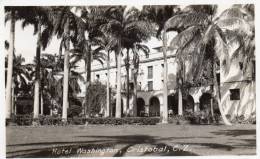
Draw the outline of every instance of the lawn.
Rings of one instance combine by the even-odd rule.
[[[33,127],[25,127],[11,126],[6,128],[6,151],[7,157],[58,157],[105,156],[176,156],[185,155],[189,156],[198,155],[256,155],[256,129],[255,125],[236,125],[230,126],[218,125],[186,125],[164,124],[158,124],[160,125],[140,126],[142,125],[109,126],[99,125],[77,126],[59,126],[55,127],[51,126]]]

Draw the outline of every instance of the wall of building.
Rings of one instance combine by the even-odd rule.
[[[225,114],[229,114],[233,117],[237,115],[244,115],[247,117],[252,114],[255,110],[255,84],[252,80],[252,69],[244,73],[240,70],[239,60],[233,61],[226,65],[225,66],[221,65],[220,70],[221,94],[221,104],[224,110]],[[158,107],[160,107],[160,114],[162,113],[163,99],[163,90],[162,92],[163,84],[163,62],[162,53],[157,50],[153,50],[149,57],[141,56],[139,68],[138,85],[138,91],[137,96],[144,101],[144,109],[146,113],[149,113],[149,108],[153,110],[151,100],[154,97],[158,99],[159,103]],[[178,69],[178,65],[175,60],[174,54],[170,53],[168,60],[168,81],[169,97],[176,95],[176,73]],[[206,94],[211,94],[210,86],[201,86],[199,87],[193,87],[189,88],[189,94],[192,99],[194,103],[194,111],[200,111],[200,104],[202,96]],[[104,84],[107,84],[107,75],[106,64],[101,65],[94,61],[92,68],[92,81],[98,80]],[[116,70],[114,56],[111,55],[110,70],[110,85],[115,91],[116,85]],[[135,111],[139,108],[133,108],[133,99],[131,94],[129,110],[126,107],[126,93],[122,93],[123,108],[123,112],[126,113]],[[122,59],[122,68],[121,72],[122,86],[122,92],[126,92],[126,70],[124,66],[124,56]],[[230,100],[230,89],[240,89],[240,96],[239,100]],[[152,72],[153,76],[150,78],[148,78],[148,67],[152,66],[153,71]],[[149,80],[153,82],[153,90],[148,90],[148,84]],[[129,70],[130,79],[130,83],[133,82],[132,71],[132,65]],[[187,65],[186,73],[190,67]],[[171,107],[172,102],[170,102],[169,107]],[[175,102],[175,107],[177,107]],[[130,57],[131,60],[131,54]]]
[[[253,66],[251,62],[244,73],[242,64],[243,60],[242,58],[237,58],[239,59],[234,60],[227,66],[222,66],[221,69],[221,99],[222,97],[221,103],[223,107],[225,114],[229,114],[233,118],[237,116],[244,115],[247,119],[250,115],[255,114],[256,107],[255,98],[256,100],[255,94],[256,90],[255,87],[255,83],[253,79],[253,74],[252,72]]]

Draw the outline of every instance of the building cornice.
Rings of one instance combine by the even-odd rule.
[[[151,62],[156,61],[163,60],[163,57],[156,57],[158,58],[147,59],[140,61],[140,63],[139,64]],[[90,72],[95,72],[105,70],[107,69],[107,67],[103,67],[103,68],[94,69]],[[174,58],[177,56],[173,55],[169,55],[168,54],[167,59]],[[114,66],[110,66],[110,69],[112,69],[116,68],[115,64]],[[125,67],[125,64],[124,64],[120,67]]]

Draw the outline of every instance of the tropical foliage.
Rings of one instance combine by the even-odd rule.
[[[12,89],[14,88],[16,95],[26,90],[33,92],[34,106],[33,118],[39,118],[39,107],[43,115],[46,108],[55,111],[56,107],[62,111],[62,118],[65,123],[68,116],[79,115],[84,107],[84,114],[97,114],[104,110],[105,117],[109,117],[111,108],[110,65],[111,61],[110,56],[112,52],[115,56],[117,73],[116,82],[116,118],[122,118],[121,101],[121,83],[122,57],[125,57],[125,63],[127,87],[127,108],[129,108],[130,93],[129,88],[129,69],[133,67],[133,79],[134,83],[133,98],[134,111],[137,106],[137,82],[139,71],[140,57],[143,52],[147,57],[151,49],[143,43],[154,37],[162,42],[162,47],[164,65],[163,76],[163,107],[162,122],[167,122],[168,118],[168,81],[167,58],[170,53],[175,53],[178,66],[177,76],[179,97],[179,115],[182,115],[182,98],[187,94],[186,89],[191,84],[196,84],[201,78],[210,81],[212,92],[217,99],[223,121],[228,125],[230,124],[223,111],[220,94],[220,84],[217,79],[217,71],[221,65],[229,66],[230,59],[243,59],[244,71],[255,58],[255,50],[254,5],[234,5],[217,15],[218,7],[215,5],[198,5],[180,6],[173,5],[169,6],[143,6],[141,11],[134,7],[130,8],[126,6],[98,6],[78,7],[66,6],[40,7],[5,7],[6,21],[10,21],[10,42],[5,41],[5,47],[8,51],[8,61],[6,58],[6,96],[7,118],[10,118],[12,103]],[[23,28],[32,24],[34,31],[33,35],[37,35],[36,53],[34,64],[24,65],[24,57],[15,54],[15,27],[16,21],[21,21]],[[91,65],[94,60],[99,61],[103,66],[106,62],[107,72],[107,81],[106,86],[99,83],[91,83]],[[60,45],[57,49],[58,55],[42,54],[41,51],[47,48],[54,35],[60,40]],[[78,82],[86,83],[85,97],[82,104],[76,97],[82,90]],[[78,62],[84,60],[85,68],[84,73],[86,77],[82,77],[82,72],[77,72]],[[168,32],[174,31],[177,35],[170,38]],[[129,115],[136,116],[136,111]],[[171,40],[169,46],[167,40]],[[80,11],[80,15],[75,13]]]

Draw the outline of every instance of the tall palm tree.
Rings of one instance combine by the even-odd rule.
[[[135,109],[134,115],[138,115],[136,114],[137,112],[136,113],[137,104],[137,89],[138,83],[137,85],[137,80],[139,73],[140,54],[139,51],[142,51],[145,55],[147,57],[149,56],[149,52],[150,52],[149,48],[145,45],[139,44],[134,44],[134,47],[132,49],[133,54],[133,58],[132,63],[134,68],[133,70],[134,88],[133,95],[134,93],[133,98],[133,103],[134,111]]]
[[[73,53],[73,54],[71,58],[73,59],[72,64],[73,65],[80,61],[80,60],[84,59],[85,65],[85,73],[87,77],[86,78],[86,92],[84,101],[85,105],[85,108],[86,108],[89,106],[87,98],[88,97],[87,92],[88,94],[88,89],[91,83],[91,64],[94,60],[100,62],[103,66],[105,59],[106,61],[106,54],[102,52],[103,48],[94,44],[95,49],[92,49],[90,41],[85,40],[85,42],[82,42],[83,45],[76,47],[70,51]],[[84,113],[87,114],[86,109],[85,109]]]
[[[191,57],[191,63],[192,67],[190,76],[193,76],[193,80],[200,78],[203,67],[203,61],[207,60],[210,58],[212,58],[214,62],[213,67],[213,80],[214,88],[216,93],[215,95],[217,99],[220,112],[223,120],[226,125],[232,125],[227,119],[223,111],[221,104],[220,89],[220,85],[217,81],[216,68],[217,62],[221,59],[222,64],[227,63],[222,59],[227,59],[228,54],[227,41],[229,41],[229,37],[233,36],[235,34],[231,31],[235,28],[230,29],[231,26],[237,23],[246,25],[245,23],[241,23],[241,18],[240,20],[235,16],[225,16],[229,12],[225,11],[220,17],[215,17],[217,6],[211,5],[202,5],[198,6],[189,6],[184,9],[182,14],[174,16],[167,21],[164,28],[166,31],[170,29],[180,33],[172,40],[170,45],[182,54],[186,54],[186,55]],[[238,30],[251,31],[240,26],[236,25]],[[231,15],[232,11],[231,10],[230,14]],[[223,29],[225,26],[225,30]]]
[[[93,41],[95,41],[95,43],[105,50],[106,54],[107,54],[106,61],[107,77],[106,98],[106,104],[105,115],[103,116],[108,117],[110,116],[110,105],[111,101],[110,88],[110,54],[113,50],[114,49],[113,47],[115,46],[110,46],[109,43],[109,39],[107,39],[107,37],[101,34],[101,35],[94,38]]]
[[[6,16],[6,20],[7,22],[8,18],[11,20],[10,35],[10,41],[8,57],[8,65],[7,78],[6,95],[6,119],[9,119],[11,116],[12,98],[12,83],[13,65],[14,46],[15,38],[15,23],[16,19],[15,14],[16,11],[15,8],[7,7],[5,8]]]
[[[46,48],[50,40],[52,35],[53,27],[49,19],[49,8],[47,7],[35,7],[28,6],[30,7],[22,7],[23,11],[24,10],[20,16],[22,19],[22,26],[23,28],[27,26],[28,25],[33,25],[34,27],[34,34],[37,34],[36,58],[36,71],[34,85],[34,104],[33,111],[34,109],[33,118],[38,118],[39,114],[40,100],[40,78],[41,80],[40,73],[40,62],[41,50]],[[44,28],[42,32],[42,30],[43,26]],[[33,15],[34,16],[29,16],[29,15]]]
[[[166,31],[164,30],[164,26],[167,20],[178,13],[180,9],[179,10],[179,6],[173,5],[169,6],[144,6],[142,11],[145,17],[150,21],[156,24],[157,26],[157,32],[156,37],[161,40],[162,40],[164,65],[163,76],[164,83],[163,88],[163,104],[162,119],[162,123],[167,123],[168,121],[168,85],[167,87],[168,81],[168,77],[167,79],[168,71],[167,54],[167,50],[168,50],[166,46],[167,44],[167,40]]]
[[[120,118],[122,114],[121,113],[121,65],[122,51],[125,47],[126,45],[125,44],[134,39],[137,39],[138,42],[140,42],[149,38],[149,37],[143,35],[147,32],[147,30],[151,29],[150,25],[146,25],[148,21],[142,20],[138,20],[140,12],[135,8],[133,8],[127,9],[126,6],[111,6],[113,7],[108,7],[105,12],[106,14],[105,13],[106,22],[102,25],[101,26],[101,31],[110,39],[110,43],[111,43],[115,44],[111,46],[116,46],[115,52],[116,56],[117,64],[117,84],[116,105],[116,118]],[[141,39],[140,36],[144,36]]]
[[[68,100],[69,82],[69,71],[70,65],[69,67],[70,53],[70,43],[77,44],[83,41],[84,39],[84,32],[85,28],[84,23],[81,18],[77,17],[71,10],[71,7],[53,7],[52,6],[50,14],[51,12],[50,18],[52,21],[54,28],[54,34],[56,34],[58,38],[62,38],[61,40],[60,51],[60,55],[62,52],[62,48],[65,48],[64,55],[64,68],[63,89],[63,101],[62,118],[65,123],[67,120],[67,111],[69,104]]]

